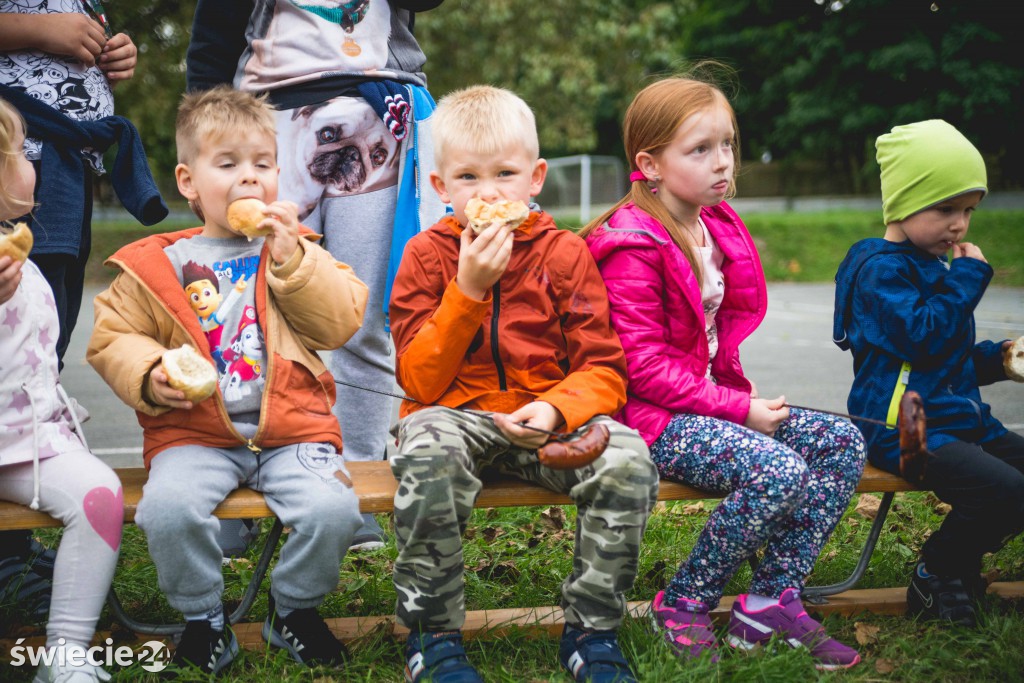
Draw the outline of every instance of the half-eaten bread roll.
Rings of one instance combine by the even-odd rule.
[[[0,257],[7,256],[16,261],[24,262],[33,246],[33,235],[27,224],[22,221],[12,226],[0,225]]]
[[[465,211],[469,226],[477,235],[491,225],[496,223],[505,225],[510,229],[514,229],[524,222],[529,216],[529,208],[525,203],[519,200],[514,201],[502,200],[490,204],[475,197],[468,200]]]
[[[1003,360],[1004,364],[1004,368],[1008,378],[1018,382],[1024,382],[1024,335],[1015,340],[1004,352]]]
[[[269,235],[274,231],[270,228],[260,228],[259,224],[267,217],[263,212],[266,207],[265,203],[256,198],[242,198],[232,202],[228,207],[227,216],[228,223],[232,229],[241,233],[251,240],[256,237]]]
[[[213,394],[218,384],[218,376],[217,371],[213,364],[188,343],[179,348],[167,351],[162,355],[162,363],[171,387],[184,392],[186,399],[195,403],[204,400]]]

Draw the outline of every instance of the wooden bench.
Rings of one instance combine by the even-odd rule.
[[[915,490],[906,480],[868,465],[857,487],[858,493],[883,493],[882,501],[857,565],[850,577],[838,584],[805,588],[803,598],[811,604],[825,604],[825,597],[850,590],[861,577],[868,564],[895,492]],[[347,463],[360,504],[363,513],[392,513],[397,484],[387,461]],[[561,505],[573,503],[569,497],[511,477],[488,479],[476,503],[476,508]],[[259,493],[243,487],[231,493],[214,511],[215,516],[226,519],[262,518],[274,516]],[[27,529],[62,526],[60,522],[45,514],[14,503],[0,502],[0,530]],[[231,624],[238,623],[249,611],[268,567],[281,533],[280,521],[276,521],[253,573],[253,577],[240,605],[229,617]],[[126,522],[133,522],[147,474],[143,468],[116,469],[123,485]],[[134,632],[170,636],[182,629],[180,624],[148,624],[135,621],[125,613],[112,589],[109,603],[115,617]],[[704,500],[722,496],[685,485],[661,481],[658,496],[659,501]],[[530,608],[534,611],[553,608]]]

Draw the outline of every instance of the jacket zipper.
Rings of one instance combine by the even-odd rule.
[[[502,392],[507,390],[506,377],[502,362],[499,355],[498,334],[499,327],[498,322],[500,310],[500,281],[495,283],[492,290],[493,294],[491,329],[491,349],[498,375],[499,384],[499,388]]]

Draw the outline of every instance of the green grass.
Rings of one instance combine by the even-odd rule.
[[[766,276],[769,281],[815,282],[831,282],[839,265],[851,244],[863,238],[881,236],[884,231],[878,211],[829,211],[818,213],[779,213],[745,214],[743,218],[754,239],[761,257]],[[978,211],[973,217],[969,239],[980,247],[995,270],[994,285],[1022,287],[1024,283],[1024,240],[1019,238],[1024,224],[1024,210],[985,210]],[[99,282],[111,279],[115,271],[102,265],[104,260],[118,248],[157,230],[164,232],[195,226],[195,221],[168,221],[152,228],[145,228],[136,223],[120,222],[98,222],[94,224],[93,253],[87,272],[88,279]],[[563,227],[578,227],[580,221],[561,221]]]
[[[756,244],[767,280],[771,282],[830,282],[834,280],[836,270],[852,244],[867,237],[882,237],[884,230],[879,211],[838,210],[813,213],[744,213],[742,217]],[[973,215],[968,240],[977,244],[995,270],[993,285],[1024,287],[1024,240],[1019,239],[1024,223],[1024,210],[989,210],[981,209]],[[560,223],[565,227],[575,228],[579,226],[579,220],[566,219]]]
[[[680,665],[651,633],[646,621],[627,620],[623,628],[623,644],[642,681],[789,681],[820,677],[856,681],[1024,681],[1024,602],[990,599],[978,630],[972,631],[894,617],[864,615],[849,619],[832,616],[825,621],[829,633],[858,648],[865,662],[839,675],[818,675],[808,655],[781,646],[752,654],[725,652],[719,664],[702,661]],[[559,604],[559,584],[570,568],[575,508],[475,510],[465,539],[466,597],[468,609],[520,607]],[[402,643],[381,631],[350,644],[354,659],[344,673],[323,670],[311,671],[282,657],[278,651],[245,651],[222,681],[402,681]],[[904,586],[921,544],[941,521],[944,509],[930,493],[899,494],[860,588]],[[638,579],[627,598],[646,601],[669,580],[695,540],[714,502],[660,504],[652,515],[643,546]],[[523,632],[468,642],[469,655],[489,682],[570,681],[557,665],[557,639],[531,638]],[[396,554],[393,538],[383,550],[346,556],[341,568],[339,589],[330,595],[321,610],[328,617],[392,614],[395,596],[390,574]],[[180,619],[159,593],[143,535],[135,526],[127,526],[115,585],[129,613],[148,621]],[[842,580],[855,562],[871,521],[855,512],[852,503],[809,579],[810,585],[823,585]],[[1004,580],[1024,581],[1024,539],[1018,537],[999,553],[986,557],[985,570]],[[224,569],[229,610],[239,602],[258,551]],[[0,609],[0,638],[41,628]],[[726,588],[727,595],[745,591],[751,569],[744,565]],[[261,621],[266,615],[267,580],[247,621]],[[147,680],[139,667],[115,671],[117,681]],[[56,544],[61,531],[39,532],[45,544]],[[99,628],[119,630],[105,612]],[[388,529],[392,517],[383,514],[377,518]],[[0,681],[11,670],[0,665]],[[271,523],[264,520],[264,535]]]

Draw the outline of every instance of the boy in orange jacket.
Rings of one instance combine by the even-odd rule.
[[[562,588],[566,624],[559,657],[576,681],[635,680],[615,638],[625,607],[624,591],[634,583],[642,534],[657,494],[658,477],[641,436],[609,418],[625,401],[625,359],[617,337],[610,327],[605,287],[585,244],[571,232],[559,230],[549,215],[536,209],[516,228],[497,220],[478,234],[467,227],[466,204],[472,197],[491,204],[502,200],[527,202],[541,190],[548,166],[539,153],[534,116],[525,102],[507,90],[478,86],[451,94],[440,103],[435,115],[435,170],[431,185],[454,212],[409,242],[397,275],[390,307],[397,358],[397,380],[411,400],[403,401],[397,427],[398,453],[390,462],[400,486],[395,501],[397,619],[411,630],[406,650],[408,680],[481,680],[463,651],[459,630],[464,622],[462,534],[481,486],[480,471],[489,466],[570,495],[579,508],[573,569]],[[537,451],[552,430],[574,431],[599,422],[609,428],[610,441],[604,453],[591,464],[572,470],[553,469],[539,463]]]

